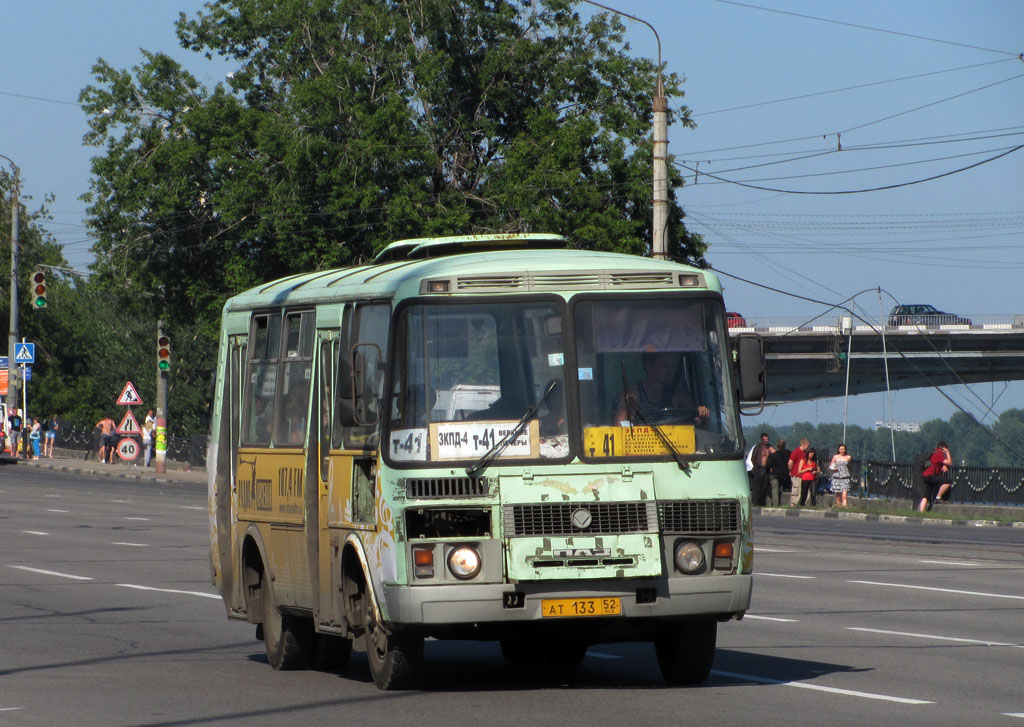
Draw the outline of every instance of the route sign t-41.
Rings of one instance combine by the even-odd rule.
[[[142,401],[136,390],[130,381],[126,383],[126,384],[121,394],[116,403],[118,405],[124,405],[128,406],[141,405]]]

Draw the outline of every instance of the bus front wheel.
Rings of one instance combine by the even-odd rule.
[[[277,605],[271,584],[265,578],[261,585],[262,621],[262,632],[269,663],[276,670],[296,670],[308,667],[314,635],[311,621],[288,615],[283,615]]]
[[[709,676],[715,652],[717,636],[717,622],[713,620],[664,624],[655,638],[655,650],[659,666],[666,682],[675,685],[695,685],[703,683]]]

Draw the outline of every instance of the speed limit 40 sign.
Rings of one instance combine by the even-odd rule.
[[[125,438],[120,440],[117,447],[118,456],[123,460],[128,461],[135,460],[138,456],[140,447],[136,440],[129,438]]]

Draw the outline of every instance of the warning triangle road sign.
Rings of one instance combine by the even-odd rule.
[[[141,405],[142,401],[137,392],[130,381],[128,381],[116,403],[118,405],[125,405],[130,406],[137,405]]]
[[[141,428],[137,420],[130,409],[129,409],[122,419],[116,430],[117,433],[127,435],[132,435],[141,433]]]

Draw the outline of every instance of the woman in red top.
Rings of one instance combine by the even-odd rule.
[[[926,488],[924,497],[920,500],[918,508],[919,512],[925,512],[933,501],[941,498],[952,485],[948,482],[951,463],[951,455],[946,441],[940,441],[931,456],[929,465],[922,473]]]
[[[799,505],[804,506],[808,493],[810,494],[810,501],[809,503],[812,507],[816,505],[816,490],[817,478],[820,472],[819,465],[816,459],[816,453],[813,448],[809,448],[806,452],[805,458],[798,463],[798,473],[801,480],[801,489]]]

